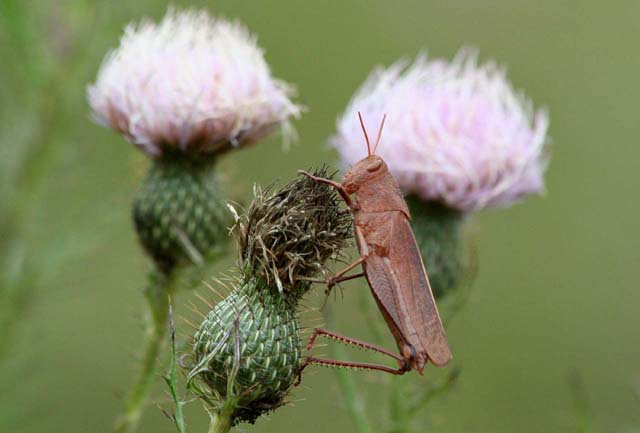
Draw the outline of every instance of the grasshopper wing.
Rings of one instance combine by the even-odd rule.
[[[390,240],[388,257],[395,267],[395,276],[398,280],[401,293],[412,326],[416,331],[418,338],[432,363],[437,366],[444,366],[449,362],[452,356],[438,311],[421,255],[408,219],[405,215],[399,212],[394,216]]]
[[[389,328],[397,342],[400,350],[407,341],[400,316],[400,309],[398,302],[396,290],[394,286],[396,282],[392,268],[388,264],[388,258],[371,255],[366,261],[363,266],[367,280],[377,304]]]

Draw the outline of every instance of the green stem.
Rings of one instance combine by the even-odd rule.
[[[356,384],[354,379],[350,372],[342,369],[335,369],[336,376],[347,410],[351,417],[354,424],[355,428],[358,433],[371,433],[372,429],[370,425],[366,411],[366,406],[364,401],[356,388]],[[331,345],[331,356],[335,359],[344,359],[344,352],[340,346],[336,345]],[[327,313],[327,323],[332,328],[334,321],[332,313]]]
[[[208,433],[228,433],[232,426],[232,421],[231,417],[233,410],[234,405],[230,404],[226,404],[219,412],[209,413],[210,419],[210,423]]]
[[[147,324],[147,328],[145,333],[146,347],[140,372],[130,391],[126,400],[124,412],[116,422],[115,433],[131,433],[135,431],[141,416],[152,384],[158,371],[158,357],[164,345],[169,311],[169,297],[172,291],[173,277],[163,277],[159,282],[155,274],[149,286],[144,292],[148,302],[151,317]]]
[[[59,113],[59,107],[56,103],[59,94],[58,89],[62,87],[55,74],[41,93],[49,96],[41,100],[38,109],[39,128],[29,143],[17,143],[28,149],[18,171],[15,182],[18,186],[14,194],[7,199],[11,202],[9,209],[3,214],[4,209],[0,209],[0,279],[0,305],[2,305],[0,333],[0,352],[8,349],[12,345],[10,340],[14,328],[32,296],[36,270],[30,275],[25,275],[35,251],[28,251],[26,240],[33,225],[33,218],[37,207],[39,195],[53,166],[59,149],[54,143],[56,118]]]
[[[410,421],[412,417],[410,416],[407,397],[410,392],[406,386],[406,381],[394,376],[390,378],[391,389],[390,404],[390,408],[391,426],[390,433],[408,433]]]
[[[355,381],[349,371],[337,369],[335,370],[336,375],[340,389],[348,411],[353,421],[355,428],[358,433],[373,433],[369,423],[364,402],[357,391]],[[334,350],[333,353],[339,357],[343,352],[342,350]]]
[[[177,369],[178,363],[175,336],[175,328],[173,316],[173,309],[171,297],[169,297],[169,321],[171,349],[171,357],[169,371],[165,377],[165,381],[168,386],[171,397],[174,403],[174,409],[173,420],[179,433],[185,433],[186,431],[183,408],[184,403],[180,398],[178,394],[177,383]]]
[[[408,415],[411,417],[415,417],[419,411],[423,409],[432,401],[439,396],[451,390],[455,385],[461,373],[461,367],[453,367],[444,380],[437,384],[431,384],[425,389],[422,392],[415,401],[408,405]]]
[[[576,417],[576,433],[593,433],[596,429],[594,426],[594,413],[581,377],[576,371],[569,376],[569,384],[574,402]]]
[[[40,95],[37,101],[37,129],[27,143],[11,143],[27,149],[13,182],[17,186],[16,190],[0,204],[0,361],[11,345],[12,334],[33,294],[37,278],[37,270],[31,266],[38,261],[36,256],[39,250],[29,251],[27,241],[41,190],[47,181],[58,154],[62,149],[61,144],[56,142],[71,109],[63,103],[64,82],[68,79],[69,70],[76,66],[86,53],[86,38],[80,37],[75,39],[84,43],[71,45],[67,53],[58,55],[60,62],[53,66],[51,73],[44,77],[45,64],[40,62],[40,47],[28,18],[29,9],[25,3],[18,0],[3,0],[0,4],[0,25],[8,29],[9,43],[28,60],[21,65],[27,72],[23,78],[30,88],[36,88],[34,95]],[[87,20],[88,28],[96,28]],[[86,36],[82,30],[77,36]],[[9,203],[6,209],[3,205]]]

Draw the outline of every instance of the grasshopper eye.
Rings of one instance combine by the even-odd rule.
[[[382,165],[382,160],[378,160],[380,159],[373,161],[372,163],[367,166],[366,170],[369,172],[374,172],[379,169]]]

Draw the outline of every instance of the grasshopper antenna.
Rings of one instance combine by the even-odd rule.
[[[375,154],[380,141],[381,136],[384,125],[386,118],[386,112],[383,116],[379,129],[377,137],[373,150],[373,154]]]
[[[360,112],[358,112],[358,114],[360,122],[365,138],[367,146],[368,154],[368,156],[371,156],[372,154],[369,140],[364,123]]]

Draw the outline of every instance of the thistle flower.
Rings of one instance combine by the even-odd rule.
[[[547,160],[544,150],[548,125],[547,114],[541,110],[534,111],[532,104],[523,94],[515,92],[506,77],[505,70],[492,62],[478,64],[476,51],[463,48],[452,61],[429,60],[422,54],[411,66],[403,60],[386,69],[377,68],[356,93],[338,124],[338,132],[331,140],[346,163],[351,165],[363,157],[362,134],[358,123],[354,121],[356,111],[361,111],[365,119],[380,119],[384,113],[389,113],[384,134],[378,153],[386,162],[406,194],[414,194],[423,200],[439,202],[451,208],[466,212],[493,206],[506,206],[529,194],[542,192],[544,186],[543,175]]]
[[[165,332],[169,296],[186,280],[207,268],[226,239],[230,217],[216,181],[215,163],[221,154],[256,142],[300,114],[300,107],[291,101],[292,87],[273,78],[253,35],[241,24],[211,17],[204,11],[177,11],[170,9],[160,24],[145,20],[127,27],[118,47],[106,56],[94,84],[87,88],[87,97],[96,121],[117,131],[151,158],[151,165],[133,204],[133,217],[139,240],[156,265],[145,293],[151,310],[147,346],[141,376],[128,395],[125,411],[117,425],[117,432],[131,432],[140,418]]]
[[[351,235],[350,217],[339,211],[339,199],[332,188],[303,176],[299,177],[271,195],[257,188],[254,192],[255,198],[245,217],[238,222],[237,229],[241,252],[241,273],[230,294],[209,312],[195,334],[193,354],[194,364],[188,375],[188,386],[210,406],[219,421],[233,424],[243,421],[252,422],[262,414],[282,405],[288,392],[296,380],[303,357],[296,310],[300,299],[310,287],[309,278],[326,272],[325,261],[339,256],[341,250]],[[316,176],[328,176],[325,169],[315,171]]]
[[[153,163],[134,202],[133,215],[140,241],[160,270],[168,273],[177,266],[188,265],[214,254],[226,235],[229,216],[216,183],[214,165],[219,155],[235,148],[255,143],[280,125],[286,126],[289,119],[300,115],[300,108],[289,99],[292,89],[289,85],[272,77],[254,36],[241,24],[212,17],[203,11],[177,12],[171,8],[159,24],[147,20],[127,26],[118,48],[110,52],[104,60],[95,83],[88,88],[88,99],[95,119],[100,123],[116,130],[152,158]]]
[[[544,188],[543,174],[547,164],[546,150],[548,119],[546,111],[534,109],[532,103],[521,93],[515,91],[507,79],[505,69],[492,62],[479,64],[475,50],[462,49],[451,62],[439,59],[429,60],[422,54],[410,65],[404,60],[389,67],[375,69],[355,95],[337,124],[337,132],[331,140],[345,164],[353,164],[364,156],[361,130],[354,114],[359,110],[365,118],[378,121],[386,112],[388,116],[382,140],[377,152],[386,162],[407,198],[413,218],[413,228],[422,251],[436,295],[441,295],[458,285],[468,264],[462,243],[465,215],[484,208],[507,206],[531,194],[540,193]]]
[[[118,48],[109,53],[103,63],[95,84],[88,88],[88,98],[96,121],[119,132],[148,155],[158,156],[167,151],[178,150],[183,152],[219,154],[233,148],[256,142],[290,118],[299,116],[300,108],[289,99],[293,89],[288,84],[273,78],[256,40],[242,24],[209,16],[205,11],[176,12],[171,8],[159,25],[146,20],[127,26]]]

